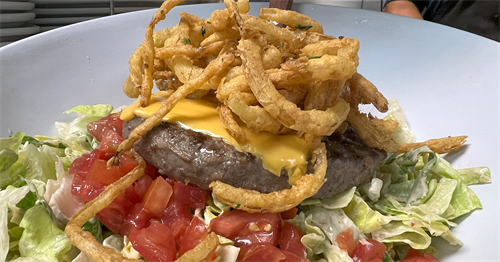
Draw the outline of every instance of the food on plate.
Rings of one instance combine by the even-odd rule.
[[[451,220],[481,207],[479,200],[467,185],[491,182],[488,168],[453,169],[439,154],[458,149],[466,141],[464,136],[440,138],[419,143],[415,141],[396,102],[385,98],[374,85],[357,71],[359,42],[355,38],[324,36],[322,25],[311,18],[293,11],[263,8],[259,17],[249,16],[249,1],[225,0],[226,9],[214,11],[207,20],[182,12],[179,24],[153,33],[157,23],[182,0],[167,0],[156,12],[146,30],[146,38],[129,59],[130,73],[123,86],[124,94],[139,100],[117,113],[108,105],[78,106],[66,112],[81,114],[73,123],[57,123],[62,138],[39,137],[31,138],[20,132],[0,141],[1,173],[0,206],[11,213],[2,220],[10,241],[0,254],[10,260],[20,256],[46,260],[90,259],[96,261],[217,261],[412,261],[416,259],[434,261],[431,237],[440,237],[454,245],[462,244],[449,229],[457,225]],[[359,110],[360,104],[370,104],[388,116],[381,120]],[[37,215],[56,222],[50,225],[50,233],[34,230]],[[284,24],[286,28],[276,27],[272,21]],[[153,93],[154,83],[160,91]]]

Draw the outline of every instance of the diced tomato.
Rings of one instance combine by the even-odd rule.
[[[426,253],[423,253],[418,250],[414,249],[410,247],[404,259],[398,261],[407,262],[438,262],[440,261],[430,254]]]
[[[398,261],[403,262],[441,262],[433,256],[427,253],[422,256],[406,257],[403,259]]]
[[[287,257],[284,259],[280,261],[287,262],[309,262],[309,260],[305,258],[302,258],[291,252],[285,251],[286,250],[281,250],[281,252]]]
[[[105,134],[106,130],[111,130],[115,132],[119,135],[122,136],[123,125],[123,121],[119,118],[120,113],[114,113],[100,119],[96,121],[92,122],[87,125],[87,131],[98,140],[101,141]]]
[[[104,189],[103,187],[104,185],[98,182],[90,180],[87,180],[87,176],[95,160],[99,159],[99,150],[96,149],[90,153],[85,154],[78,158],[74,160],[70,166],[69,173],[75,176],[72,182],[72,194],[81,198],[84,202],[88,202],[100,194]]]
[[[146,175],[152,178],[152,180],[156,179],[160,174],[157,169],[157,168],[147,162],[146,161],[146,166],[145,173]],[[172,186],[174,185],[169,182]]]
[[[188,207],[184,205],[179,202],[173,197],[169,202],[164,214],[161,219],[162,223],[169,227],[171,230],[171,232],[175,239],[177,244],[180,245],[182,237],[190,223],[192,215],[191,214]]]
[[[69,169],[69,173],[74,175],[83,177],[85,179],[93,163],[96,159],[99,159],[99,151],[100,150],[96,149],[89,153],[83,154],[82,156],[74,160],[71,164]]]
[[[337,235],[336,240],[335,240],[340,249],[345,250],[347,251],[350,256],[352,256],[355,248],[356,248],[357,244],[353,236],[353,232],[351,228],[348,228]]]
[[[269,244],[277,246],[281,231],[281,221],[280,213],[250,213],[240,210],[233,210],[212,220],[210,224],[211,230],[216,233],[234,241],[236,246],[258,244]]]
[[[354,262],[382,262],[382,259],[387,249],[385,245],[375,240],[371,239],[366,239],[364,240],[360,240],[355,248],[353,254],[353,258],[352,256]]]
[[[170,199],[173,193],[173,189],[162,177],[158,177],[155,181],[153,181],[149,188],[144,196],[143,201],[144,207],[153,213],[156,217],[160,218],[164,213]]]
[[[422,256],[422,253],[418,250],[414,249],[410,247],[409,247],[408,251],[405,256],[405,258],[418,256]]]
[[[286,256],[276,247],[270,244],[256,244],[250,245],[241,246],[240,252],[238,256],[238,261],[243,262],[277,262],[286,259]]]
[[[208,233],[207,229],[206,229],[204,220],[199,217],[194,216],[190,224],[187,228],[182,238],[179,250],[178,251],[180,256],[186,252],[192,249],[206,238]]]
[[[297,207],[294,207],[286,211],[281,212],[281,216],[283,220],[293,219],[296,216],[298,209]]]
[[[174,182],[174,197],[181,203],[190,207],[195,208],[204,208],[206,202],[208,198],[209,192],[192,185],[187,185],[183,183],[178,182]]]
[[[138,162],[132,157],[124,154],[121,154],[119,157],[119,165],[120,173],[123,175],[121,176],[125,175],[131,171],[137,166],[138,166]]]
[[[120,171],[118,166],[112,166],[111,168],[107,168],[107,163],[106,161],[101,159],[96,159],[98,160],[95,160],[90,169],[87,176],[87,180],[92,180],[100,183],[104,185],[108,185],[111,184],[116,181],[121,177]]]
[[[108,160],[112,155],[116,154],[116,150],[118,146],[122,141],[123,143],[123,139],[119,134],[112,130],[106,130],[101,141],[100,149],[101,151],[101,156],[103,153]]]
[[[137,194],[135,189],[133,185],[132,185],[128,187],[127,187],[124,194],[125,194],[125,198],[130,201],[130,202],[134,204],[141,203],[142,203],[142,197],[141,197]]]
[[[104,185],[96,181],[89,180],[85,180],[83,177],[75,175],[72,185],[72,194],[79,197],[86,203],[98,196],[104,189]]]
[[[149,176],[142,176],[136,181],[135,181],[133,185],[136,192],[141,198],[142,199],[151,185],[153,181]]]
[[[129,237],[135,250],[136,250],[145,258],[150,261],[155,261],[170,262],[176,260],[176,250],[175,241],[169,228],[161,223],[154,223],[149,226],[143,229],[139,230],[132,230]]]
[[[306,259],[306,247],[302,244],[301,240],[303,233],[298,229],[289,221],[284,221],[281,228],[281,234],[279,239],[278,244],[281,250],[287,251],[292,253],[301,259]]]
[[[126,199],[124,195],[120,195],[114,199],[112,203],[101,211],[97,213],[97,216],[102,223],[115,234],[121,233],[120,232],[123,224],[134,206],[131,202]]]
[[[126,236],[124,235],[129,235],[132,229],[133,228],[134,228],[138,230],[142,229],[150,225],[150,221],[152,217],[153,219],[153,215],[150,211],[146,210],[142,204],[143,203],[137,203],[131,211],[127,218],[121,227],[121,229],[120,234]]]

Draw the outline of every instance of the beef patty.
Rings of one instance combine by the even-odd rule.
[[[186,129],[174,123],[162,122],[134,144],[134,149],[148,162],[158,168],[160,173],[181,181],[189,182],[203,189],[208,189],[211,182],[218,180],[233,186],[267,193],[292,188],[288,183],[287,171],[282,170],[281,176],[277,176],[262,167],[262,161],[257,157],[249,153],[242,152],[220,138],[214,137]],[[369,147],[361,140],[355,130],[349,126],[343,135],[333,134],[323,139],[327,148],[328,166],[326,175],[327,181],[313,197],[324,198],[370,181],[376,170],[383,162],[387,154],[383,151]],[[123,136],[127,137],[133,129],[146,119],[140,118],[135,118],[130,121],[124,123]]]

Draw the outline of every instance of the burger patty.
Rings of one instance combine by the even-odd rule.
[[[167,175],[177,180],[191,183],[203,189],[208,189],[211,182],[218,180],[233,186],[267,193],[292,188],[288,183],[287,172],[283,169],[279,177],[270,172],[262,167],[262,161],[252,154],[240,151],[220,138],[214,137],[184,128],[175,123],[161,122],[134,144],[134,150],[138,153],[148,162],[157,168],[161,174]],[[325,198],[350,188],[370,181],[377,168],[382,164],[387,154],[383,151],[369,147],[361,140],[353,128],[349,127],[343,135],[334,134],[323,139],[327,148],[328,166],[326,176],[327,180],[314,197]],[[131,131],[146,119],[140,118],[135,118],[130,121],[124,123],[123,136],[128,137]],[[312,172],[312,167],[307,168]]]

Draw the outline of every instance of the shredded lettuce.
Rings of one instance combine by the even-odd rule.
[[[63,231],[58,226],[63,228],[68,219],[84,206],[82,202],[71,194],[71,185],[72,177],[67,174],[70,164],[77,158],[98,146],[98,141],[88,134],[86,130],[87,124],[111,113],[113,108],[109,105],[97,105],[93,106],[78,106],[65,112],[68,113],[76,112],[80,115],[70,123],[55,123],[61,137],[50,137],[40,136],[30,137],[21,132],[16,132],[7,138],[0,138],[0,260],[25,261],[56,261],[67,260],[71,257],[74,250]],[[98,224],[86,224],[88,229],[98,236],[102,227]]]
[[[26,186],[19,188],[10,188],[0,191],[0,260],[5,260],[9,252],[10,246],[10,239],[9,232],[11,228],[17,227],[16,223],[11,222],[14,217],[14,222],[17,222],[15,217],[19,218],[19,209],[15,205],[25,197],[28,192],[30,192],[29,188]],[[14,224],[10,228],[8,224]],[[17,246],[17,244],[14,244],[13,247]],[[13,241],[17,241],[17,239]]]
[[[16,132],[11,136],[7,138],[0,138],[0,152],[3,152],[0,156],[1,167],[0,176],[0,189],[4,189],[8,185],[14,184],[18,179],[18,177],[22,177],[26,172],[26,171],[23,165],[23,159],[20,159],[19,154],[19,149],[21,145],[22,139],[25,134],[20,132]]]
[[[300,230],[305,234],[300,241],[305,245],[308,259],[312,261],[322,260],[331,261],[352,261],[347,251],[340,248],[336,240],[337,236],[344,231],[349,229],[352,230],[354,239],[357,241],[362,235],[358,228],[342,209],[328,209],[319,206],[315,206],[310,209],[300,213],[290,221]]]
[[[212,197],[207,201],[205,209],[203,214],[203,218],[207,227],[210,225],[211,220],[221,215],[230,211],[230,206],[227,205],[221,202],[217,197],[212,194]]]
[[[370,233],[373,238],[384,243],[405,243],[416,249],[425,249],[429,248],[432,236],[439,236],[446,240],[453,245],[462,245],[461,241],[456,238],[449,229],[457,225],[450,220],[481,208],[479,200],[472,190],[466,186],[470,183],[481,183],[489,180],[489,170],[485,168],[468,169],[467,172],[460,172],[452,168],[450,164],[440,156],[424,146],[409,151],[404,154],[395,154],[389,157],[379,171],[390,174],[389,186],[379,201],[372,201],[369,196],[361,191],[362,196],[355,196],[352,202],[344,210],[353,220],[363,233]]]
[[[385,118],[383,119],[392,119],[398,121],[398,126],[393,136],[395,141],[399,143],[411,143],[416,142],[415,136],[409,127],[408,123],[407,123],[405,115],[402,108],[394,97],[388,100],[389,104],[389,109]]]
[[[24,229],[22,236],[19,241],[19,249],[21,256],[39,259],[49,261],[58,261],[62,260],[65,253],[71,249],[71,243],[65,233],[55,225],[43,205],[35,205],[26,212],[20,224]]]

